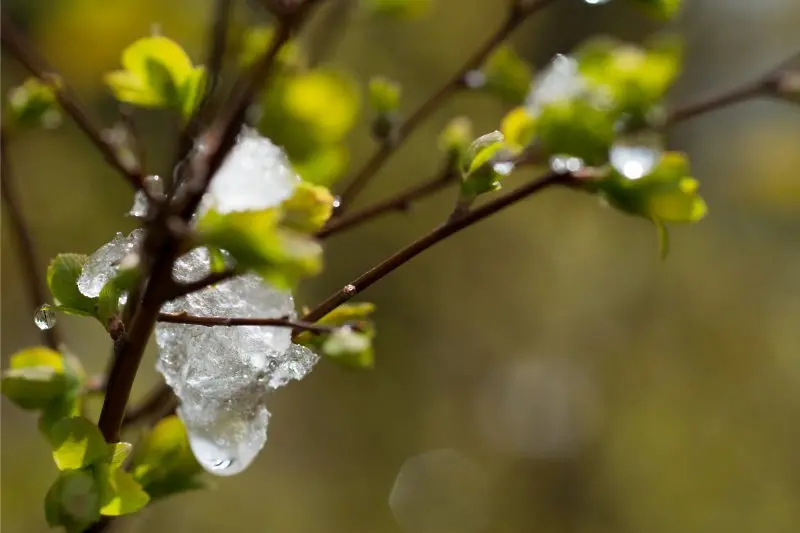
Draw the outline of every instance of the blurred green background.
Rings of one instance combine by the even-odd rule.
[[[688,151],[711,215],[697,226],[674,230],[672,257],[660,263],[652,226],[599,207],[591,198],[564,191],[547,192],[456,236],[406,266],[363,295],[378,305],[377,367],[371,372],[350,372],[323,361],[308,378],[274,394],[268,443],[254,465],[240,476],[214,479],[215,490],[185,494],[152,507],[126,523],[128,531],[401,532],[387,502],[398,471],[406,460],[430,449],[453,448],[475,463],[488,487],[489,531],[557,533],[787,533],[800,531],[800,134],[800,108],[763,99],[692,120],[669,132],[669,148]],[[164,34],[183,43],[196,61],[201,61],[211,0],[5,0],[2,7],[34,37],[43,52],[110,126],[114,110],[100,75],[117,67],[122,48],[158,24]],[[100,159],[72,123],[54,132],[31,132],[14,139],[9,154],[43,271],[48,257],[64,251],[89,253],[134,223],[124,216],[133,198],[129,189]],[[500,22],[503,0],[437,0],[430,16],[417,22],[378,22],[353,14],[340,45],[322,50],[323,62],[350,69],[363,88],[372,74],[383,74],[403,82],[405,110],[411,110],[437,88]],[[795,0],[690,0],[674,29],[686,38],[688,63],[670,101],[686,102],[728,89],[765,71],[800,49],[800,3]],[[42,499],[56,472],[33,418],[2,401],[2,530],[9,533],[45,531]],[[304,287],[297,303],[310,305],[441,220],[453,202],[445,192],[406,215],[392,215],[329,241],[326,274]],[[560,0],[514,34],[513,44],[538,68],[593,33],[606,32],[636,41],[657,28],[619,0],[603,7]],[[361,199],[362,205],[429,176],[440,165],[434,138],[456,113],[468,113],[481,131],[494,130],[506,108],[484,95],[460,95],[428,121],[390,162]],[[6,216],[2,219],[2,357],[38,342]],[[69,343],[91,372],[101,372],[111,347],[95,322],[60,316]],[[156,170],[169,158],[174,125],[155,113],[141,112],[136,115]],[[365,116],[351,139],[352,161],[357,166],[374,150]],[[2,92],[24,79],[17,64],[3,53]],[[157,381],[151,350],[136,382],[137,397]],[[239,15],[256,23],[256,9]],[[320,28],[324,12],[309,27]]]

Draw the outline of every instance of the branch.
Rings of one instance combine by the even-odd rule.
[[[559,184],[568,185],[573,179],[571,175],[551,172],[537,179],[519,187],[507,195],[495,199],[453,220],[448,221],[421,238],[404,248],[354,280],[324,301],[302,318],[303,322],[316,322],[334,309],[420,254],[446,238],[548,187]]]
[[[457,181],[457,174],[453,166],[448,164],[436,175],[418,184],[387,199],[365,208],[330,220],[328,224],[316,234],[316,238],[323,239],[347,229],[364,223],[382,215],[392,212],[408,210],[413,202],[431,195],[443,189]]]
[[[207,53],[207,81],[202,98],[194,112],[182,130],[177,144],[178,152],[176,163],[184,159],[192,147],[192,140],[197,134],[211,106],[211,101],[218,86],[222,71],[233,4],[233,0],[215,0],[215,6],[208,40],[209,46]]]
[[[222,272],[212,273],[205,277],[197,281],[189,283],[176,283],[166,297],[166,302],[206,288],[210,286],[232,278],[237,274],[235,270],[228,270]]]
[[[267,326],[292,328],[299,331],[307,331],[320,334],[325,333],[330,333],[338,329],[341,326],[333,326],[321,324],[316,324],[305,321],[292,319],[288,317],[268,318],[219,317],[214,316],[210,317],[189,315],[185,313],[160,313],[158,317],[158,322],[179,324],[196,325],[208,327],[221,326],[225,327],[240,326]]]
[[[3,199],[10,222],[12,232],[15,238],[26,286],[34,311],[41,305],[47,301],[47,291],[44,282],[37,274],[39,263],[35,255],[34,242],[21,210],[21,205],[13,187],[7,151],[7,140],[5,130],[0,130],[0,173],[2,177],[0,184]],[[59,350],[62,340],[57,327],[41,330],[42,341],[53,350]]]
[[[122,424],[124,428],[134,425],[144,420],[157,420],[173,412],[178,405],[178,401],[171,388],[163,382],[152,389],[139,404],[128,410]]]
[[[385,141],[355,176],[340,195],[341,201],[339,213],[343,213],[360,193],[383,165],[419,126],[445,101],[464,87],[464,78],[467,73],[482,66],[486,59],[498,45],[505,41],[514,30],[528,17],[550,4],[554,0],[534,0],[526,7],[513,5],[506,20],[442,87],[432,95],[404,122],[396,130],[389,140]]]
[[[10,20],[6,13],[2,13],[2,31],[0,35],[1,42],[19,62],[34,76],[46,83],[52,84],[57,98],[61,106],[87,136],[92,143],[104,157],[126,180],[135,190],[143,190],[147,194],[147,190],[143,185],[143,178],[141,170],[138,166],[132,168],[120,158],[114,146],[104,140],[100,128],[95,125],[74,93],[61,77],[37,54],[34,48]],[[58,84],[53,83],[58,79]]]
[[[172,267],[181,249],[180,243],[170,230],[168,209],[161,206],[145,238],[143,264],[149,268],[149,275],[140,302],[125,329],[126,333],[119,343],[106,385],[107,392],[100,415],[98,425],[106,441],[110,443],[119,441],[120,430],[132,387],[148,340],[153,330],[163,304],[173,292]],[[221,111],[221,115],[201,138],[203,149],[197,152],[188,165],[190,173],[182,193],[175,201],[182,219],[187,222],[196,209],[210,180],[234,143],[248,106],[271,72],[279,50],[307,12],[306,8],[315,2],[310,1],[300,6],[291,16],[282,19],[271,47],[252,70],[250,76],[240,79],[230,107]]]

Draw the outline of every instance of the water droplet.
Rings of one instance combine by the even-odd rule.
[[[584,0],[586,4],[595,5],[600,5],[605,4],[610,2],[612,0]]]
[[[350,284],[347,284],[343,289],[343,293],[347,295],[352,295],[356,294],[357,289],[354,285]]]
[[[341,198],[337,196],[333,199],[332,206],[335,209],[337,209],[342,205]]]
[[[576,172],[582,170],[585,166],[584,161],[580,158],[564,154],[558,154],[551,157],[549,162],[551,170],[558,173]]]
[[[663,145],[661,137],[657,132],[649,130],[619,136],[612,146],[609,155],[610,165],[628,179],[635,180],[650,174],[660,161],[663,151]]]
[[[47,330],[53,328],[56,323],[56,317],[54,309],[48,304],[43,304],[36,312],[34,316],[34,324],[41,330]]]
[[[498,174],[503,176],[507,176],[511,174],[515,167],[514,162],[506,161],[498,162],[493,164],[493,170]]]
[[[152,175],[145,177],[143,185],[153,198],[161,198],[164,194],[164,183],[158,175]],[[148,200],[142,191],[137,191],[134,200],[134,204],[129,212],[129,216],[139,217],[143,217],[147,216],[148,210]]]
[[[486,76],[480,69],[475,69],[467,72],[464,76],[463,81],[465,86],[470,89],[480,89],[485,85],[486,81]]]

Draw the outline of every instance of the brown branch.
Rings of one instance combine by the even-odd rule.
[[[22,212],[20,203],[13,185],[7,151],[8,140],[5,130],[0,130],[0,188],[2,192],[2,198],[10,221],[12,233],[15,238],[20,261],[22,265],[22,274],[34,311],[47,301],[47,292],[45,283],[37,273],[39,262],[36,257],[33,239]],[[48,347],[59,351],[62,340],[58,329],[54,327],[41,331],[42,340]]]
[[[744,85],[704,100],[683,106],[673,111],[668,115],[667,124],[672,125],[677,124],[703,114],[742,102],[764,94],[767,87],[766,81],[760,80],[757,82]]]
[[[19,62],[34,76],[54,87],[55,94],[61,106],[87,136],[92,143],[104,157],[108,163],[119,172],[134,189],[145,191],[141,169],[128,166],[119,156],[115,147],[103,139],[102,129],[96,126],[72,90],[53,68],[48,65],[37,53],[32,45],[11,21],[4,11],[2,17],[2,29],[0,36],[2,43]]]
[[[178,402],[171,388],[164,383],[161,383],[153,388],[140,403],[130,408],[126,414],[122,424],[124,428],[135,425],[144,420],[157,420],[167,415],[177,407]]]
[[[166,296],[166,302],[203,289],[210,286],[227,280],[233,277],[237,274],[235,270],[227,270],[227,271],[212,273],[205,277],[197,281],[189,283],[175,283],[171,291]]]
[[[407,189],[391,197],[360,210],[331,219],[327,225],[316,234],[317,238],[324,239],[334,234],[366,222],[387,213],[408,210],[413,202],[431,195],[443,189],[457,181],[457,173],[452,164],[448,164],[436,175]]]
[[[400,125],[390,138],[386,140],[353,178],[340,195],[341,202],[338,214],[343,213],[366,186],[383,165],[421,124],[445,101],[464,87],[464,76],[469,72],[482,66],[486,59],[498,45],[505,41],[516,28],[528,17],[550,4],[554,0],[534,0],[524,7],[513,6],[504,22],[468,60],[456,71],[454,75]]]
[[[288,317],[266,318],[224,317],[211,316],[211,317],[190,315],[185,313],[159,313],[158,322],[178,324],[195,325],[210,327],[220,326],[224,327],[243,326],[267,326],[291,328],[300,331],[307,331],[315,333],[331,333],[340,327],[321,324],[316,324],[300,320],[295,320]]]
[[[233,9],[233,0],[215,0],[215,5],[209,32],[207,57],[207,81],[202,98],[191,116],[182,130],[177,144],[178,152],[176,159],[176,163],[183,160],[191,149],[193,140],[202,126],[211,108],[211,102],[218,87],[222,71],[225,55],[231,16]]]
[[[458,218],[447,222],[393,255],[357,278],[332,295],[303,317],[303,322],[316,322],[334,309],[431,247],[452,235],[548,187],[559,184],[569,184],[572,179],[571,175],[551,172],[522,186],[509,193],[470,211]]]

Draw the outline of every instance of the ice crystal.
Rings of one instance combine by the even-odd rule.
[[[144,235],[144,230],[136,229],[127,236],[117,233],[112,241],[104,245],[91,255],[85,264],[77,281],[77,286],[80,292],[86,296],[92,298],[98,297],[104,285],[117,274],[119,263],[130,253],[136,252]]]

